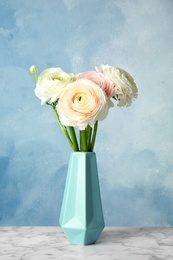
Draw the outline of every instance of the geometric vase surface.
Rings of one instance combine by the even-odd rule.
[[[68,240],[72,244],[76,244],[83,245],[94,244],[100,235],[105,226],[104,220],[101,200],[97,166],[96,155],[94,152],[72,152],[70,158],[65,186],[63,199],[61,209],[59,223],[65,234]]]

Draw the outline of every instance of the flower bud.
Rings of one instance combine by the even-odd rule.
[[[34,65],[33,64],[30,68],[30,72],[31,74],[35,74],[38,70],[36,66]]]

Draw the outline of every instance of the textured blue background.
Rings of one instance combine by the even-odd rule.
[[[112,108],[106,120],[100,123],[95,150],[97,154],[101,192],[106,225],[127,226],[173,226],[173,115],[173,12],[173,0],[132,0],[85,0],[50,0],[0,0],[0,7],[0,225],[58,225],[58,221],[69,157],[71,151],[57,124],[53,113],[49,106],[40,106],[40,100],[35,97],[34,93],[35,83],[28,70],[31,65],[36,64],[40,72],[47,67],[61,67],[66,71],[75,73],[80,71],[91,70],[102,63],[121,67],[130,72],[135,79],[139,89],[139,97],[130,108]]]

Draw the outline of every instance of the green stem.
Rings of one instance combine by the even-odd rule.
[[[87,132],[87,146],[89,152],[91,148],[91,139],[92,131],[92,127],[88,125],[86,130]]]
[[[37,77],[36,71],[35,73],[33,73],[34,78],[37,83],[38,78]]]
[[[67,139],[72,149],[74,150],[73,142],[72,141],[65,126],[62,125],[60,120],[59,117],[59,116],[56,109],[54,104],[51,104],[52,107],[55,114],[57,120],[60,127]]]
[[[87,152],[88,151],[87,146],[87,138],[86,129],[84,130],[80,130],[80,151],[83,152]]]
[[[94,126],[94,130],[91,143],[91,151],[93,152],[96,138],[97,131],[98,125],[98,121],[96,121]]]
[[[79,151],[79,148],[77,140],[76,135],[74,128],[74,127],[69,126],[69,130],[70,132],[71,138],[73,142],[74,151]]]

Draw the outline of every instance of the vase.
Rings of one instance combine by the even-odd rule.
[[[72,152],[70,158],[65,186],[64,194],[61,209],[59,223],[65,234],[70,244],[76,244],[83,245],[94,244],[100,235],[105,226],[104,221],[101,199],[98,175],[96,156],[95,152]]]

